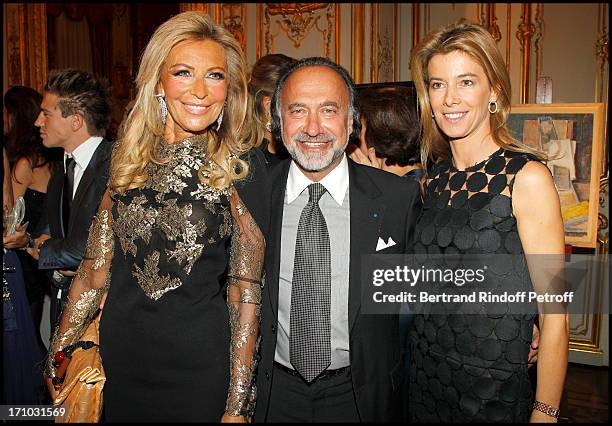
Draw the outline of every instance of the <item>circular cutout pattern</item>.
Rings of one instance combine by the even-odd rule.
[[[466,203],[468,199],[468,191],[466,190],[460,190],[452,196],[451,201],[451,206],[455,209],[459,209],[463,207]]]
[[[489,207],[491,213],[500,218],[506,218],[512,214],[512,207],[511,198],[500,194],[498,194],[492,197]]]
[[[473,231],[467,227],[463,227],[458,230],[455,235],[453,241],[455,246],[460,250],[464,251],[472,247],[474,243],[475,239],[475,235]]]
[[[498,194],[502,192],[505,188],[507,184],[507,175],[503,174],[499,174],[491,178],[488,184],[488,192],[491,194]]]
[[[523,156],[518,156],[513,158],[507,163],[506,168],[506,173],[509,174],[515,174],[527,163],[527,159]]]
[[[478,245],[483,252],[492,253],[498,250],[501,245],[501,236],[497,230],[487,229],[478,233]]]
[[[463,186],[466,180],[467,174],[465,171],[458,171],[451,176],[449,182],[449,186],[452,191],[459,191]]]
[[[449,177],[448,173],[444,173],[439,176],[437,188],[438,191],[441,192],[445,190],[448,183]]]
[[[488,182],[487,175],[482,172],[474,172],[467,180],[466,186],[469,192],[477,192],[481,190],[486,186]]]
[[[450,190],[443,190],[445,191],[441,192],[437,195],[436,206],[438,209],[442,209],[446,207],[448,204],[451,195]]]
[[[485,172],[490,175],[496,175],[502,171],[506,165],[505,157],[501,156],[494,156],[489,160],[485,166]]]
[[[486,228],[490,228],[493,224],[493,218],[491,214],[485,209],[479,210],[472,214],[470,221],[470,226],[473,230],[478,231]]]
[[[469,198],[468,203],[469,208],[473,211],[483,209],[487,204],[491,200],[491,196],[487,193],[480,192],[475,194]]]
[[[437,242],[440,247],[447,247],[452,241],[453,237],[453,233],[452,228],[448,227],[444,227],[439,230],[437,236]],[[445,254],[447,254],[446,251]]]

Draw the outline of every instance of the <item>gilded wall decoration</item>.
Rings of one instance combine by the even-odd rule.
[[[283,32],[295,48],[300,48],[304,40],[313,30],[321,34],[323,45],[323,56],[330,58],[331,52],[332,33],[334,25],[335,6],[331,3],[267,3],[263,6],[264,34],[264,54],[275,53],[274,45],[276,38]]]
[[[25,85],[42,92],[47,76],[47,26],[46,3],[20,3],[18,4],[7,4],[5,8],[6,14],[6,32],[8,56],[9,85]]]
[[[520,48],[522,56],[520,78],[520,103],[528,103],[529,99],[529,79],[531,44],[531,40],[536,30],[535,26],[531,21],[531,4],[527,3],[522,5],[523,10],[516,34],[517,39],[520,41]]]
[[[234,36],[241,46],[246,55],[246,3],[223,3],[221,6],[221,19],[223,27],[227,29]]]
[[[393,81],[393,61],[392,42],[390,33],[388,30],[378,39],[379,45],[378,82],[388,82]]]

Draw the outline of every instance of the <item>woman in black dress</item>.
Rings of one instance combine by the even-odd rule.
[[[238,157],[251,148],[243,143],[247,98],[244,56],[235,38],[203,13],[185,11],[159,26],[145,49],[136,82],[138,90],[136,100],[123,125],[112,160],[109,186],[91,228],[86,255],[70,288],[69,301],[53,339],[48,366],[49,375],[54,374],[53,353],[76,340],[96,312],[103,296],[108,291],[100,324],[100,351],[107,378],[104,391],[105,417],[107,421],[245,421],[251,414],[254,397],[252,383],[258,335],[264,240],[259,227],[240,198],[233,184],[248,176],[250,165]]]
[[[63,150],[56,148],[46,148],[43,144],[38,130],[34,123],[40,112],[40,105],[42,101],[42,95],[32,88],[21,86],[12,86],[4,96],[4,103],[7,114],[7,145],[11,169],[10,173],[14,200],[21,196],[25,202],[25,214],[22,223],[28,223],[28,231],[35,231],[43,213],[49,179],[62,160]],[[33,258],[23,249],[16,252],[22,265],[27,294],[36,331],[40,326],[42,315],[44,298],[45,294],[50,293],[50,283],[44,271],[38,269],[38,261]],[[24,248],[29,238],[28,234],[21,236],[17,233],[15,237],[15,244],[10,248]],[[45,350],[42,341],[39,337],[41,347]]]
[[[558,196],[548,169],[540,160],[543,156],[512,138],[505,126],[511,103],[510,80],[502,57],[489,33],[480,26],[465,23],[450,26],[430,33],[413,52],[411,68],[419,99],[422,129],[422,160],[424,164],[435,162],[429,170],[425,186],[424,207],[415,231],[415,253],[427,260],[441,255],[444,262],[461,260],[466,255],[513,256],[514,262],[490,265],[490,272],[499,287],[519,280],[526,287],[539,291],[550,284],[538,274],[537,255],[563,255],[564,236]],[[448,314],[417,315],[411,332],[410,413],[413,421],[485,421],[489,422],[556,421],[567,366],[568,348],[567,314],[539,312],[540,346],[537,367],[537,388],[534,402],[527,372],[535,313],[490,310],[483,305],[484,315],[453,315],[452,303],[435,307],[447,309]]]

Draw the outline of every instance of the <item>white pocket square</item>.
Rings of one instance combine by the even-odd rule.
[[[397,244],[396,243],[391,237],[389,237],[387,242],[386,242],[381,238],[379,237],[377,242],[376,251],[379,251],[393,246]]]

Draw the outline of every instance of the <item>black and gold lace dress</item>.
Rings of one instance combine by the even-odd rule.
[[[160,149],[163,156],[170,159],[166,164],[147,164],[148,180],[143,187],[120,194],[106,194],[91,229],[86,257],[70,290],[70,304],[54,337],[51,353],[75,341],[85,325],[94,314],[102,294],[109,289],[100,323],[100,352],[107,379],[104,391],[104,412],[106,421],[219,421],[225,410],[231,415],[247,415],[253,408],[254,393],[253,378],[257,350],[264,243],[263,236],[233,186],[222,190],[203,185],[198,177],[198,170],[210,160],[206,153],[206,141],[197,136],[171,145],[162,142]]]
[[[416,314],[410,334],[411,364],[408,402],[411,420],[417,422],[518,422],[527,421],[531,412],[532,394],[528,373],[528,358],[535,314],[514,312],[506,306],[478,307],[480,314],[458,315],[450,303],[437,306],[448,313]],[[488,272],[494,283],[502,287],[520,281],[525,289],[531,285],[523,250],[518,234],[516,220],[512,212],[512,192],[515,176],[533,156],[499,149],[486,160],[464,170],[456,170],[450,158],[434,165],[426,181],[423,211],[417,222],[415,233],[415,254],[426,259],[439,259],[443,262],[460,262],[467,255],[491,259]]]

